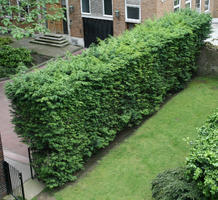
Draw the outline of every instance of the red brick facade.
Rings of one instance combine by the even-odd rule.
[[[166,13],[175,11],[174,10],[174,0],[141,0],[141,22],[149,18],[158,17],[158,18],[162,16]],[[83,38],[83,24],[81,12],[81,5],[80,0],[69,0],[69,7],[70,5],[74,7],[74,11],[70,14],[70,21],[71,19],[70,26],[71,34],[69,34],[73,37]],[[113,24],[114,36],[120,35],[127,27],[127,24],[125,18],[125,0],[113,0]],[[210,11],[213,17],[218,17],[218,0],[210,0]],[[191,5],[192,9],[195,9],[196,5],[196,1],[192,0]],[[204,7],[205,1],[201,0],[201,11],[204,12]],[[181,4],[180,8],[185,8],[185,0],[181,0]],[[115,11],[119,11],[119,17],[118,19],[115,15]]]

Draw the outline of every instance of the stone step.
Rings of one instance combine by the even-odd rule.
[[[59,48],[64,47],[70,44],[69,43],[68,41],[65,41],[65,43],[59,44],[51,43],[40,41],[33,40],[29,42],[42,45],[44,45],[56,47],[61,47]]]
[[[68,41],[66,39],[58,40],[52,40],[39,37],[40,38],[35,38],[35,41],[47,42],[48,43],[61,44],[65,43]]]
[[[50,40],[58,41],[65,40],[65,38],[63,36],[58,38],[53,37],[49,37],[44,35],[42,36],[37,37],[40,38]]]
[[[60,35],[50,33],[47,33],[43,35],[47,37],[60,38],[64,36]]]

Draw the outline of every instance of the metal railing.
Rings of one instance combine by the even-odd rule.
[[[5,161],[3,162],[5,178],[6,181],[7,193],[12,195],[16,200],[25,200],[24,186],[23,183],[22,173],[21,173],[15,168]]]

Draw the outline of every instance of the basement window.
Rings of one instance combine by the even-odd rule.
[[[201,12],[201,0],[196,0],[196,11]]]
[[[205,7],[204,8],[205,12],[209,11],[210,9],[210,0],[205,0]]]
[[[179,11],[180,7],[180,0],[174,0],[174,12]]]
[[[90,0],[81,0],[81,3],[82,13],[88,14],[86,13],[90,14]]]
[[[185,3],[185,7],[187,8],[191,8],[191,0],[186,0]]]
[[[139,23],[141,22],[141,11],[140,0],[136,1],[135,0],[133,4],[132,2],[134,1],[126,0],[125,8],[126,14],[126,22]]]
[[[108,16],[112,16],[112,0],[103,0],[103,7],[104,15]]]

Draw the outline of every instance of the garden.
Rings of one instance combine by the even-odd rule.
[[[7,78],[16,74],[20,72],[25,72],[29,70],[29,69],[50,59],[51,59],[51,57],[39,54],[26,48],[15,48],[10,45],[14,42],[13,41],[10,36],[0,36],[0,79],[3,78]]]
[[[13,81],[6,83],[6,93],[12,104],[12,114],[16,133],[31,147],[33,154],[33,165],[38,178],[44,182],[49,189],[57,188],[77,179],[76,173],[83,169],[85,164],[91,157],[109,145],[121,131],[140,125],[145,119],[150,118],[135,134],[116,148],[101,161],[93,172],[82,180],[73,188],[69,187],[55,194],[58,199],[72,199],[73,194],[75,199],[147,199],[151,198],[150,188],[152,179],[153,198],[160,199],[170,194],[164,186],[168,184],[176,191],[171,193],[178,196],[186,194],[179,199],[198,199],[199,195],[206,199],[215,199],[217,194],[217,184],[214,180],[213,167],[217,170],[214,160],[214,149],[208,151],[212,158],[210,163],[202,162],[199,167],[195,149],[199,152],[203,147],[199,144],[205,135],[212,138],[209,142],[214,143],[214,136],[217,132],[217,117],[211,117],[207,123],[209,128],[202,128],[203,136],[198,138],[189,157],[185,168],[172,169],[164,172],[154,179],[157,174],[168,168],[184,167],[184,159],[188,151],[182,138],[190,136],[193,140],[195,133],[195,128],[201,125],[206,118],[217,106],[217,91],[210,88],[216,86],[217,78],[196,79],[183,91],[170,101],[173,106],[160,108],[167,99],[185,88],[196,70],[196,59],[210,32],[211,16],[187,10],[175,13],[169,14],[160,19],[148,20],[144,23],[116,38],[112,37],[76,56],[69,55],[64,59],[60,59],[49,63],[45,69],[14,77]],[[191,184],[181,192],[177,190],[177,183],[187,185],[185,181]],[[161,185],[161,179],[165,179],[167,184]],[[207,84],[200,85],[201,81],[206,81]],[[209,182],[202,182],[205,176]],[[215,133],[209,133],[213,128]],[[158,122],[151,122],[157,118]],[[162,117],[157,117],[164,113]],[[163,112],[166,108],[170,109]]]

